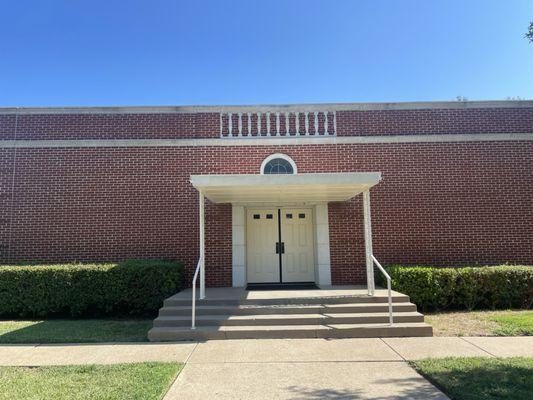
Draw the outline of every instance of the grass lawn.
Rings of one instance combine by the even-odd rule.
[[[183,366],[177,363],[138,363],[132,364],[72,366],[34,367],[0,367],[0,400],[36,400],[49,399],[66,400],[70,399],[131,400],[136,399],[140,400],[161,399]]]
[[[418,361],[411,363],[418,371],[444,391],[448,396],[455,400],[494,400],[498,399],[515,400],[530,400],[533,392],[533,358],[490,359],[486,358],[446,358],[442,359],[430,359]]]
[[[499,328],[495,330],[496,335],[511,336],[525,335],[532,336],[533,334],[533,311],[525,311],[527,312],[515,313],[504,313],[490,317],[491,320],[499,324]]]
[[[88,342],[122,342],[147,341],[147,331],[152,327],[152,320],[122,320],[100,319],[68,320],[58,320],[30,321],[26,320],[14,321],[0,320],[0,343],[65,343]]]
[[[461,312],[446,312],[430,314],[426,314],[426,321],[433,326],[435,336],[504,336],[533,335],[533,311],[527,310],[519,310],[515,311],[483,311]]]

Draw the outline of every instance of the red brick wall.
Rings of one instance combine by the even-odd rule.
[[[533,133],[533,108],[470,108],[468,109],[436,109],[348,111],[338,113],[338,136],[400,135],[417,134],[465,134],[488,133]]]
[[[220,117],[218,113],[160,113],[100,114],[20,114],[16,123],[16,137],[21,140],[54,139],[144,139],[210,138],[220,137]],[[460,109],[377,110],[337,112],[337,127],[339,136],[360,136],[383,135],[486,133],[531,133],[533,129],[533,108],[466,108]],[[0,139],[13,139],[15,135],[15,115],[0,115]],[[257,129],[257,117],[252,115],[252,132],[255,136]],[[246,114],[243,118],[243,131],[246,136],[248,130]],[[333,118],[330,112],[328,123],[329,131],[333,131]],[[237,117],[235,113],[232,123],[235,135],[237,131]],[[285,132],[285,118],[280,118],[280,131]],[[224,132],[227,131],[228,120],[225,115],[222,120]],[[271,132],[275,130],[275,115],[271,114]],[[266,132],[266,117],[262,114],[262,132]],[[319,127],[322,133],[324,124],[323,114],[320,114]],[[304,115],[300,113],[300,130],[304,129]],[[310,116],[310,131],[314,133],[314,118]],[[295,128],[293,116],[290,121],[292,132]]]
[[[166,139],[212,137],[219,137],[219,113],[213,113],[157,113],[149,114],[20,114],[17,121],[16,138],[20,140],[91,139]],[[0,139],[14,139],[14,115],[0,115]]]
[[[371,191],[371,204],[374,253],[382,263],[429,264],[438,265],[516,263],[533,264],[533,142],[477,142],[473,143],[442,143],[343,145],[337,147],[338,171],[380,171],[384,180]],[[352,269],[352,253],[363,265],[364,253],[361,197],[347,203],[330,204],[330,239],[333,281],[360,280],[364,275],[363,269]]]
[[[6,149],[0,148],[0,254],[4,255],[8,255],[9,238],[12,214],[11,213],[12,195],[13,173],[14,159],[15,151],[12,149]]]
[[[15,129],[15,122],[17,118],[14,114],[7,114],[1,115],[0,113],[0,140],[14,139]]]
[[[384,263],[436,264],[467,263],[533,263],[533,141],[491,142],[335,145],[215,147],[17,149],[14,192],[10,191],[13,174],[14,150],[0,149],[2,196],[1,262],[24,260],[62,261],[117,260],[134,257],[161,257],[181,259],[187,264],[188,282],[198,256],[198,194],[187,181],[191,174],[226,173],[257,173],[263,158],[275,152],[283,152],[294,158],[300,172],[381,171],[384,179],[371,193],[375,255]],[[361,283],[364,279],[364,253],[361,201],[357,198],[350,202],[330,204],[330,229],[332,276],[334,283]],[[231,286],[231,206],[206,204],[207,280],[210,285]],[[5,222],[13,217],[12,228]]]

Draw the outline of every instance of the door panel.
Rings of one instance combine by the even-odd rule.
[[[284,248],[285,252],[282,256],[282,277],[283,282],[311,282],[315,280],[314,271],[314,252],[313,247],[314,241],[313,234],[312,209],[283,208],[281,211],[281,240],[284,244]]]
[[[278,209],[247,209],[247,281],[250,283],[271,283],[280,281],[279,266],[279,254],[276,254],[276,245],[279,236],[278,213]]]

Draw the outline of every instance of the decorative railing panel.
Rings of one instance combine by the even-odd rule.
[[[308,137],[327,136],[335,136],[337,131],[337,116],[335,111],[313,111],[304,110],[300,111],[263,111],[225,112],[220,112],[220,135],[222,138],[249,137],[295,137],[304,136]]]

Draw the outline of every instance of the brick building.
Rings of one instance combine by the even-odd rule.
[[[381,263],[447,265],[517,263],[533,264],[533,101],[500,101],[496,102],[461,102],[215,107],[0,108],[0,262],[35,261],[111,261],[129,258],[172,258],[185,262],[189,283],[198,261],[201,247],[199,231],[202,219],[199,211],[205,198],[205,278],[207,286],[244,286],[249,283],[276,283],[359,284],[367,281],[368,256],[375,255]],[[365,230],[363,199],[368,210]]]

